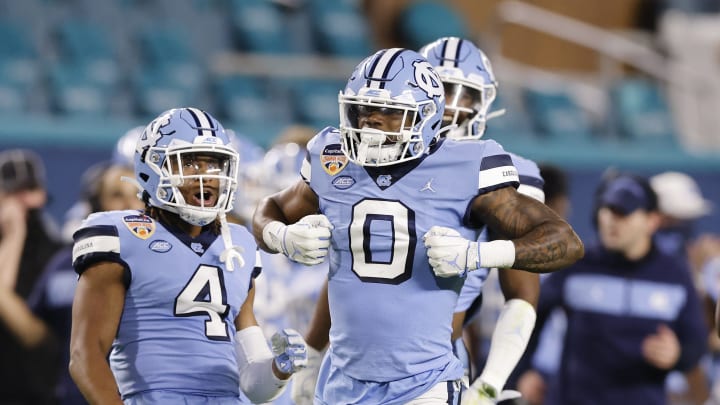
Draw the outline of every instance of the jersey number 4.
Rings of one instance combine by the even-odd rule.
[[[209,320],[205,321],[205,334],[209,340],[229,341],[228,325],[225,321],[229,312],[230,307],[227,303],[227,295],[221,268],[214,266],[200,265],[187,284],[175,299],[175,316],[181,317],[198,316],[208,316]]]
[[[411,278],[416,241],[415,218],[414,211],[398,201],[369,199],[365,199],[353,206],[353,220],[350,225],[349,240],[354,272],[363,282],[369,282],[391,284],[399,284]]]

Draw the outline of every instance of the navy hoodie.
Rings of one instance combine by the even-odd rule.
[[[517,372],[521,373],[526,367],[537,344],[537,336],[552,309],[559,306],[564,308],[569,318],[558,378],[548,395],[560,404],[586,405],[603,404],[644,404],[661,405],[667,402],[664,384],[667,371],[656,368],[645,361],[640,345],[646,336],[656,333],[659,325],[665,324],[675,332],[681,345],[681,356],[674,369],[684,371],[693,368],[707,349],[707,330],[699,300],[687,266],[681,259],[669,256],[654,248],[642,260],[630,261],[619,255],[607,251],[596,245],[587,250],[584,257],[568,269],[551,274],[542,284],[538,308],[538,319],[533,337]]]

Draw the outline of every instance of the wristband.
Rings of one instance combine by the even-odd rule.
[[[284,380],[277,377],[272,369],[273,355],[261,330],[258,326],[252,326],[236,332],[236,355],[240,377],[240,388],[252,403],[263,403],[271,401],[280,395],[289,380]]]
[[[477,270],[480,266],[480,244],[477,242],[469,242],[468,244],[466,260],[466,271],[470,271]]]
[[[478,249],[478,260],[479,264],[478,267],[487,268],[511,268],[515,261],[515,247],[513,242],[509,240],[495,240],[487,242],[480,242]]]

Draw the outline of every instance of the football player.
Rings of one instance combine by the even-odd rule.
[[[319,264],[330,254],[328,302],[331,315],[330,346],[321,367],[315,397],[316,403],[411,403],[438,404],[457,403],[464,371],[461,363],[453,354],[451,342],[452,315],[466,272],[485,267],[514,267],[536,272],[550,272],[573,263],[583,255],[583,245],[567,223],[542,204],[517,192],[518,176],[509,156],[493,141],[461,142],[438,138],[445,104],[443,84],[430,63],[417,52],[399,48],[381,50],[359,63],[340,96],[340,128],[325,128],[308,144],[308,155],[301,171],[303,180],[261,201],[253,217],[253,232],[259,245],[268,251],[281,252],[292,260],[307,264]],[[486,225],[509,239],[478,243],[476,229]]]
[[[162,113],[145,128],[135,147],[135,177],[142,189],[139,195],[146,205],[145,211],[109,211],[90,215],[74,235],[73,265],[80,276],[73,305],[70,370],[73,379],[90,403],[116,404],[167,403],[195,403],[240,404],[239,389],[253,402],[266,402],[279,394],[292,374],[306,363],[305,344],[298,332],[287,329],[273,336],[271,352],[253,314],[254,280],[260,270],[255,241],[244,227],[227,223],[225,215],[231,209],[237,181],[238,156],[221,124],[206,112],[195,108],[177,108]]]
[[[425,46],[420,51],[436,69],[445,87],[446,106],[443,118],[444,135],[457,140],[466,141],[478,140],[484,135],[487,121],[498,114],[490,110],[497,93],[497,83],[489,60],[486,55],[469,40],[455,37],[443,37]],[[506,300],[496,323],[483,371],[463,397],[463,404],[479,404],[482,396],[492,400],[497,400],[514,367],[520,359],[527,345],[535,323],[536,315],[535,310],[539,293],[539,278],[537,274],[523,271],[503,271],[497,273],[501,288]],[[453,340],[456,345],[456,352],[464,359],[470,359],[469,355],[462,353],[466,350],[462,339],[463,327],[471,320],[467,315],[469,309],[478,307],[475,303],[480,300],[483,285],[490,269],[484,268],[469,274],[460,295],[453,320]],[[518,192],[544,203],[543,182],[538,166],[532,161],[508,152],[519,173],[520,184]],[[498,236],[483,232],[481,239]]]

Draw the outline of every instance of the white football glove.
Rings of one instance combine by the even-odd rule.
[[[315,390],[322,360],[322,353],[307,345],[308,359],[307,366],[298,372],[293,376],[293,380],[291,388],[291,396],[296,405],[312,405],[314,402]]]
[[[503,401],[521,398],[521,393],[514,390],[504,390],[498,396],[495,388],[477,379],[470,387],[462,393],[461,405],[493,405],[501,403]]]
[[[479,266],[479,251],[477,242],[468,240],[463,237],[455,230],[450,228],[438,226],[433,226],[423,237],[424,243],[427,249],[427,255],[430,263],[436,276],[441,277],[465,276],[467,271],[476,270]]]
[[[286,328],[275,333],[271,338],[272,351],[275,358],[274,361],[277,368],[285,374],[292,374],[306,367],[308,361],[307,344],[299,333],[293,329]]]
[[[315,265],[323,262],[327,255],[330,242],[331,231],[333,227],[325,215],[307,215],[294,224],[286,225],[278,221],[272,221],[263,228],[263,239],[267,246],[277,252],[285,254],[288,258],[296,262],[308,265]]]

